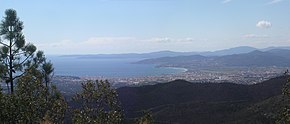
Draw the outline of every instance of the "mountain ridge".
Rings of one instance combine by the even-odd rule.
[[[159,122],[169,122],[190,124],[191,123],[229,123],[234,122],[247,123],[255,121],[256,118],[260,123],[265,122],[270,123],[274,121],[268,118],[262,113],[254,114],[254,109],[259,109],[259,111],[264,112],[258,108],[252,108],[261,103],[268,105],[267,100],[274,98],[282,94],[282,88],[290,76],[280,76],[282,77],[277,77],[258,84],[251,85],[247,85],[228,83],[193,83],[183,80],[177,80],[166,83],[136,87],[123,87],[116,90],[119,94],[119,98],[125,111],[126,118],[134,118],[140,116],[140,112],[143,110],[151,110],[156,121]],[[247,114],[256,115],[252,117],[248,117]]]
[[[217,56],[228,55],[246,53],[251,52],[255,50],[259,50],[264,51],[275,49],[290,49],[290,47],[271,47],[260,49],[248,46],[237,46],[239,47],[235,47],[226,49],[212,51],[194,52],[196,51],[188,52],[176,52],[167,50],[163,51],[150,52],[146,53],[131,53],[113,54],[88,54],[80,55],[82,54],[70,55],[61,55],[61,57],[76,57],[82,59],[89,59],[108,58],[150,58],[167,57],[180,56],[193,55],[212,56]]]
[[[290,50],[284,49],[274,49],[267,51],[263,51],[255,50],[251,52],[247,53],[229,55],[219,56],[212,56],[208,57],[208,56],[195,55],[187,56],[165,57],[149,59],[146,59],[136,62],[138,64],[159,64],[162,66],[167,66],[165,67],[172,65],[175,67],[182,65],[182,67],[187,66],[206,66],[204,67],[219,66],[221,67],[226,66],[234,66],[253,67],[268,66],[289,67],[290,65],[289,60],[290,62],[290,57],[287,55],[290,55]]]

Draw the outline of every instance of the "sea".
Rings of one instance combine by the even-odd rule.
[[[115,78],[119,77],[122,78],[127,77],[125,78],[136,77],[155,76],[159,76],[169,74],[176,74],[181,73],[186,71],[186,69],[182,68],[159,67],[155,67],[157,66],[153,64],[135,64],[133,63],[141,60],[145,58],[85,58],[61,56],[49,56],[46,58],[52,62],[55,69],[54,71],[54,75],[65,76],[91,76]]]

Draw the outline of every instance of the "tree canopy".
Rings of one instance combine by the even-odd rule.
[[[89,81],[86,83],[82,84],[82,86],[83,90],[74,97],[74,101],[81,105],[81,107],[74,110],[73,122],[77,124],[89,123],[100,124],[118,124],[122,122],[123,118],[122,112],[119,101],[117,97],[118,96],[116,90],[112,89],[108,81],[104,81],[100,80],[102,81]]]
[[[50,62],[46,62],[46,59],[43,52],[41,51],[37,51],[37,48],[31,43],[26,43],[24,35],[22,31],[24,27],[22,20],[21,22],[18,16],[17,18],[17,13],[15,10],[11,9],[7,9],[5,12],[5,17],[4,15],[3,19],[0,24],[0,61],[1,59],[0,66],[0,78],[6,82],[7,84],[7,91],[13,93],[14,91],[14,81],[18,78],[29,72],[34,72],[28,70],[36,70],[41,68],[45,63],[49,63]]]

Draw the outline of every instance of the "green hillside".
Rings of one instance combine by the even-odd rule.
[[[183,124],[202,123],[273,123],[285,102],[282,102],[281,95],[283,86],[286,82],[287,77],[283,76],[281,77],[277,77],[261,83],[253,85],[244,85],[228,83],[193,83],[182,80],[178,80],[167,83],[148,86],[136,87],[126,87],[118,89],[120,99],[125,112],[125,114],[128,120],[135,118],[141,115],[142,110],[149,110],[152,112],[156,122],[161,123],[179,123]]]

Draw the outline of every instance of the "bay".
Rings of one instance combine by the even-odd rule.
[[[133,64],[131,63],[136,62],[143,59],[139,58],[95,58],[91,59],[87,58],[67,57],[59,56],[48,56],[48,58],[53,64],[55,69],[54,73],[56,74],[54,75],[69,76],[91,76],[112,77],[135,77],[154,76],[158,76],[166,74],[175,74],[183,72],[187,70],[180,68],[163,68],[165,67],[158,68],[154,67],[157,65],[149,64]]]

